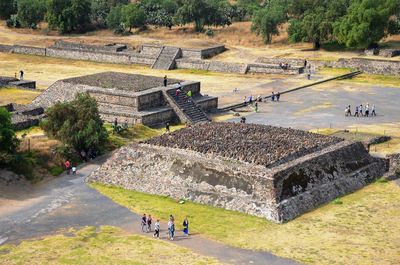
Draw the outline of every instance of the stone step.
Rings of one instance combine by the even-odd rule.
[[[174,67],[174,64],[176,57],[180,50],[179,48],[171,47],[163,47],[163,48],[160,54],[152,66],[153,69],[157,69],[170,70]]]

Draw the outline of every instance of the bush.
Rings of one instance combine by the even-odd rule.
[[[55,166],[50,168],[50,172],[52,176],[57,176],[61,175],[64,171],[65,170],[61,167],[59,166]]]
[[[12,14],[10,18],[6,20],[6,23],[7,27],[11,27],[18,28],[20,27],[20,23],[17,15],[15,13],[13,16]]]
[[[19,0],[18,3],[18,19],[21,24],[22,27],[25,27],[36,28],[38,22],[42,21],[44,19],[45,11],[46,13],[45,2],[42,0]]]
[[[205,32],[206,35],[210,37],[213,37],[215,35],[215,31],[211,28],[208,28]]]

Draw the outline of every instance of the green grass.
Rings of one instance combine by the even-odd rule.
[[[309,264],[396,264],[400,259],[400,233],[393,233],[400,230],[400,188],[391,182],[387,183],[376,182],[353,194],[342,197],[335,202],[326,205],[309,213],[305,214],[286,224],[275,224],[263,219],[236,212],[211,207],[189,202],[180,204],[175,200],[166,197],[150,195],[124,189],[96,184],[92,184],[93,187],[116,202],[139,214],[147,213],[166,221],[170,214],[174,214],[177,220],[182,220],[186,215],[190,219],[192,232],[199,233],[207,237],[233,246],[257,250],[265,250],[270,251],[277,255],[294,259]]]
[[[140,124],[131,126],[128,129],[124,130],[120,133],[114,133],[111,124],[105,124],[105,128],[106,128],[109,134],[109,140],[111,144],[111,148],[118,148],[130,143],[134,142],[143,141],[160,135],[166,132],[165,128],[160,128],[154,129]],[[183,125],[175,125],[170,128],[171,131],[177,130],[183,127]]]
[[[40,94],[41,93],[35,90],[27,90],[14,88],[10,88],[0,87],[0,105],[5,105],[11,103],[27,104],[31,102],[34,98]]]
[[[120,230],[115,227],[104,226],[99,229],[92,227],[87,227],[77,231],[71,230],[65,235],[57,235],[48,237],[41,240],[25,241],[18,245],[8,245],[0,246],[0,264],[12,265],[17,264],[69,264],[78,265],[125,264],[142,265],[146,264],[185,265],[220,264],[214,259],[196,254],[188,249],[174,245],[168,242],[150,239],[143,236],[125,234]]]
[[[346,79],[339,82],[346,82],[361,83],[365,84],[365,83],[385,86],[400,87],[400,77],[398,76],[388,75],[368,74],[362,73],[364,74],[358,75],[350,79]],[[342,75],[348,73],[352,71],[352,69],[346,68],[324,68],[318,72],[322,73],[320,74],[331,75]]]

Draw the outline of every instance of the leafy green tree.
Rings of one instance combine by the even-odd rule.
[[[289,6],[289,12],[292,17],[289,28],[288,27],[289,39],[293,42],[305,41],[313,43],[315,49],[319,49],[322,42],[328,41],[333,39],[333,23],[341,17],[344,16],[349,5],[349,0],[337,0],[333,1],[317,0],[300,0],[298,1],[292,0]]]
[[[122,7],[122,22],[126,28],[129,28],[129,32],[131,32],[132,28],[139,28],[144,26],[146,22],[146,16],[143,9],[142,9],[136,4],[129,4]]]
[[[231,21],[225,11],[228,6],[228,2],[225,0],[181,0],[178,4],[179,7],[176,13],[175,18],[175,22],[178,24],[183,25],[194,22],[195,26],[195,32],[202,32],[205,26],[221,26],[230,25]]]
[[[245,10],[246,14],[247,14],[251,17],[258,12],[258,10],[262,8],[264,3],[264,1],[256,0],[238,0],[237,2],[237,6],[242,9]]]
[[[61,33],[69,33],[75,31],[84,31],[90,23],[90,10],[91,2],[88,0],[47,0],[47,9],[46,18],[51,28],[56,28]]]
[[[65,145],[71,147],[77,152],[93,150],[100,151],[106,143],[108,135],[106,130],[103,126],[103,122],[100,117],[96,100],[87,93],[80,93],[82,94],[77,94],[74,100],[70,102],[58,103],[46,110],[47,118],[41,122],[41,126],[49,136],[61,141]]]
[[[102,27],[106,26],[107,17],[110,12],[111,8],[116,6],[119,5],[125,5],[129,3],[129,0],[92,0],[91,3],[91,18],[92,22],[98,26]]]
[[[262,35],[263,39],[266,44],[271,43],[273,35],[279,35],[279,26],[287,20],[287,10],[286,6],[282,1],[278,1],[271,2],[265,7],[256,12],[254,16],[252,22],[252,30],[258,35]]]
[[[107,25],[107,27],[115,30],[115,32],[123,33],[121,32],[124,31],[124,27],[122,23],[122,10],[123,6],[121,5],[119,5],[111,8],[109,13],[107,16],[107,21],[106,19]]]
[[[16,0],[0,0],[0,18],[5,19],[7,19],[11,17],[11,15],[16,13],[17,9],[17,4]]]
[[[171,0],[144,0],[140,2],[140,6],[144,11],[147,18],[145,23],[161,27],[164,26],[171,28],[173,25],[173,18],[175,14],[178,7],[175,1]]]
[[[346,15],[341,18],[335,25],[334,31],[336,37],[339,42],[344,44],[349,47],[353,47],[366,48],[372,46],[376,46],[379,41],[390,33],[396,33],[396,29],[393,26],[396,20],[395,16],[397,13],[400,5],[398,0],[384,0],[380,1],[372,0],[353,0]]]
[[[13,158],[13,156],[16,152],[19,145],[19,141],[16,136],[11,120],[11,114],[4,108],[0,108],[0,166],[4,166],[8,164]]]
[[[22,27],[27,27],[36,28],[37,23],[43,20],[46,12],[45,0],[18,0],[18,13],[17,13],[19,21],[20,22]]]

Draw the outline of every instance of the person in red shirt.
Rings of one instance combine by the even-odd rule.
[[[70,160],[66,160],[65,165],[64,163],[66,170],[68,176],[70,173],[71,165],[69,161]]]

